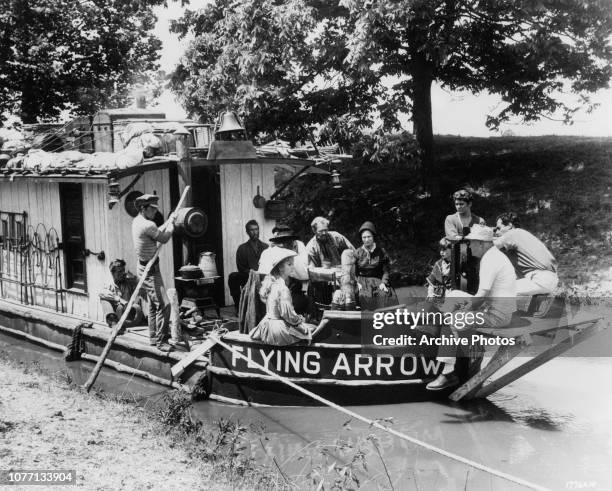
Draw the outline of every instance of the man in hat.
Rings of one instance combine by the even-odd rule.
[[[163,244],[169,241],[173,234],[176,215],[172,214],[166,223],[159,228],[153,220],[158,210],[159,196],[149,194],[145,194],[135,199],[135,205],[139,212],[132,222],[132,237],[138,261],[138,276],[142,275],[147,264],[154,256],[159,243]],[[142,289],[147,295],[149,305],[148,316],[150,343],[162,351],[169,351],[173,348],[166,342],[170,336],[168,323],[170,306],[160,272],[158,258],[150,269],[143,284]]]
[[[444,225],[446,238],[453,241],[460,240],[469,233],[469,229],[475,224],[485,225],[484,219],[472,213],[471,209],[473,200],[472,194],[468,191],[464,189],[460,189],[453,194],[454,205],[457,213],[447,216]]]
[[[453,334],[459,334],[463,331],[476,327],[501,328],[506,327],[511,323],[512,315],[516,310],[516,277],[514,269],[508,257],[500,251],[493,245],[494,233],[491,228],[480,225],[474,225],[464,240],[469,240],[472,253],[475,257],[480,258],[479,273],[479,285],[477,293],[473,296],[461,291],[453,290],[447,294],[443,310],[454,311],[457,307],[466,312],[471,311],[480,315],[474,316],[474,324],[465,326],[460,329],[453,325]],[[439,356],[437,360],[444,363],[443,371],[436,379],[427,385],[427,390],[441,390],[459,384],[459,379],[454,373],[456,358],[452,353],[445,349],[449,356]]]
[[[116,259],[110,263],[109,268],[112,277],[112,281],[99,293],[99,296],[107,324],[112,328],[119,320],[123,314],[128,303],[137,285],[137,278],[125,270],[126,262],[122,259]],[[138,294],[123,327],[129,327],[141,325],[144,320],[144,316],[141,304],[142,298]]]
[[[555,258],[545,245],[539,239],[529,232],[521,228],[518,216],[511,211],[497,216],[497,236],[494,240],[494,245],[506,253],[515,266],[518,278],[517,283],[517,296],[531,296],[539,294],[551,294],[558,285],[557,264]]]
[[[312,230],[315,235],[311,239],[306,246],[309,260],[309,267],[313,267],[320,268],[320,267],[331,268],[337,267],[341,265],[341,255],[344,250],[348,249],[355,250],[355,249],[348,239],[341,234],[337,232],[329,230],[329,220],[319,216],[314,219],[311,223]]]
[[[238,313],[241,289],[248,281],[250,270],[257,271],[260,258],[264,250],[268,248],[269,245],[259,240],[259,226],[257,220],[250,220],[245,224],[245,229],[249,239],[244,243],[239,246],[236,252],[236,263],[238,271],[230,274],[228,278],[228,284],[236,311]]]

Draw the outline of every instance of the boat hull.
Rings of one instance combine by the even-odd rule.
[[[425,386],[442,372],[443,364],[436,360],[437,348],[432,346],[421,346],[393,351],[385,350],[375,350],[360,343],[361,317],[352,313],[332,312],[325,312],[329,322],[320,342],[309,345],[271,346],[258,342],[243,334],[230,333],[223,337],[223,342],[232,349],[217,344],[212,350],[208,376],[209,390],[213,398],[248,404],[279,405],[321,405],[323,402],[284,383],[280,378],[292,382],[322,398],[343,405],[365,405],[398,403],[446,398],[452,389],[440,391],[428,391]],[[479,368],[482,357],[475,354],[457,360],[457,370],[462,381]]]

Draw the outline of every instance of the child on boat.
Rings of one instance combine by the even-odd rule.
[[[441,258],[435,262],[431,272],[427,279],[427,299],[431,302],[439,302],[444,300],[447,290],[452,289],[452,284],[450,271],[451,261],[451,251],[452,245],[451,241],[446,238],[442,238],[439,242],[439,249]]]

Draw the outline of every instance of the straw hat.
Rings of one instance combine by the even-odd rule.
[[[260,258],[258,272],[261,274],[270,274],[272,270],[287,258],[297,256],[297,253],[291,250],[279,247],[272,247],[264,250]]]
[[[492,228],[482,225],[474,224],[471,229],[470,233],[466,236],[464,238],[472,241],[476,240],[486,242],[492,242],[494,239],[494,232]]]

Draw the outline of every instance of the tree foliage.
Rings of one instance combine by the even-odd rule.
[[[211,121],[221,111],[229,107],[240,112],[252,134],[275,133],[293,141],[307,137],[307,126],[339,118],[355,128],[373,125],[372,109],[384,95],[383,87],[377,84],[375,74],[350,69],[344,62],[347,51],[345,37],[348,26],[344,8],[303,0],[262,0],[244,1],[219,0],[196,12],[188,11],[182,19],[174,23],[173,29],[182,36],[192,33],[195,37],[174,74],[172,85],[189,112]]]
[[[0,123],[6,113],[18,114],[24,122],[33,122],[42,118],[55,118],[66,109],[78,114],[89,114],[105,104],[110,106],[124,103],[131,84],[144,82],[150,72],[156,69],[161,43],[151,32],[156,20],[151,7],[165,3],[161,0],[144,2],[139,0],[0,0]]]
[[[560,115],[569,122],[577,107],[568,104],[559,95],[563,91],[576,93],[578,105],[588,104],[588,94],[608,85],[611,75],[612,8],[610,0],[341,0],[236,0],[220,0],[197,12],[189,12],[173,27],[181,34],[193,33],[195,38],[174,75],[174,86],[189,110],[209,119],[228,105],[244,113],[251,130],[266,132],[277,131],[297,137],[297,127],[315,123],[331,123],[337,134],[347,136],[340,123],[353,130],[381,121],[385,129],[398,128],[398,116],[402,111],[411,115],[426,165],[433,161],[433,136],[431,114],[431,86],[435,81],[448,89],[500,93],[503,103],[486,122],[492,129],[516,115],[527,121]]]

